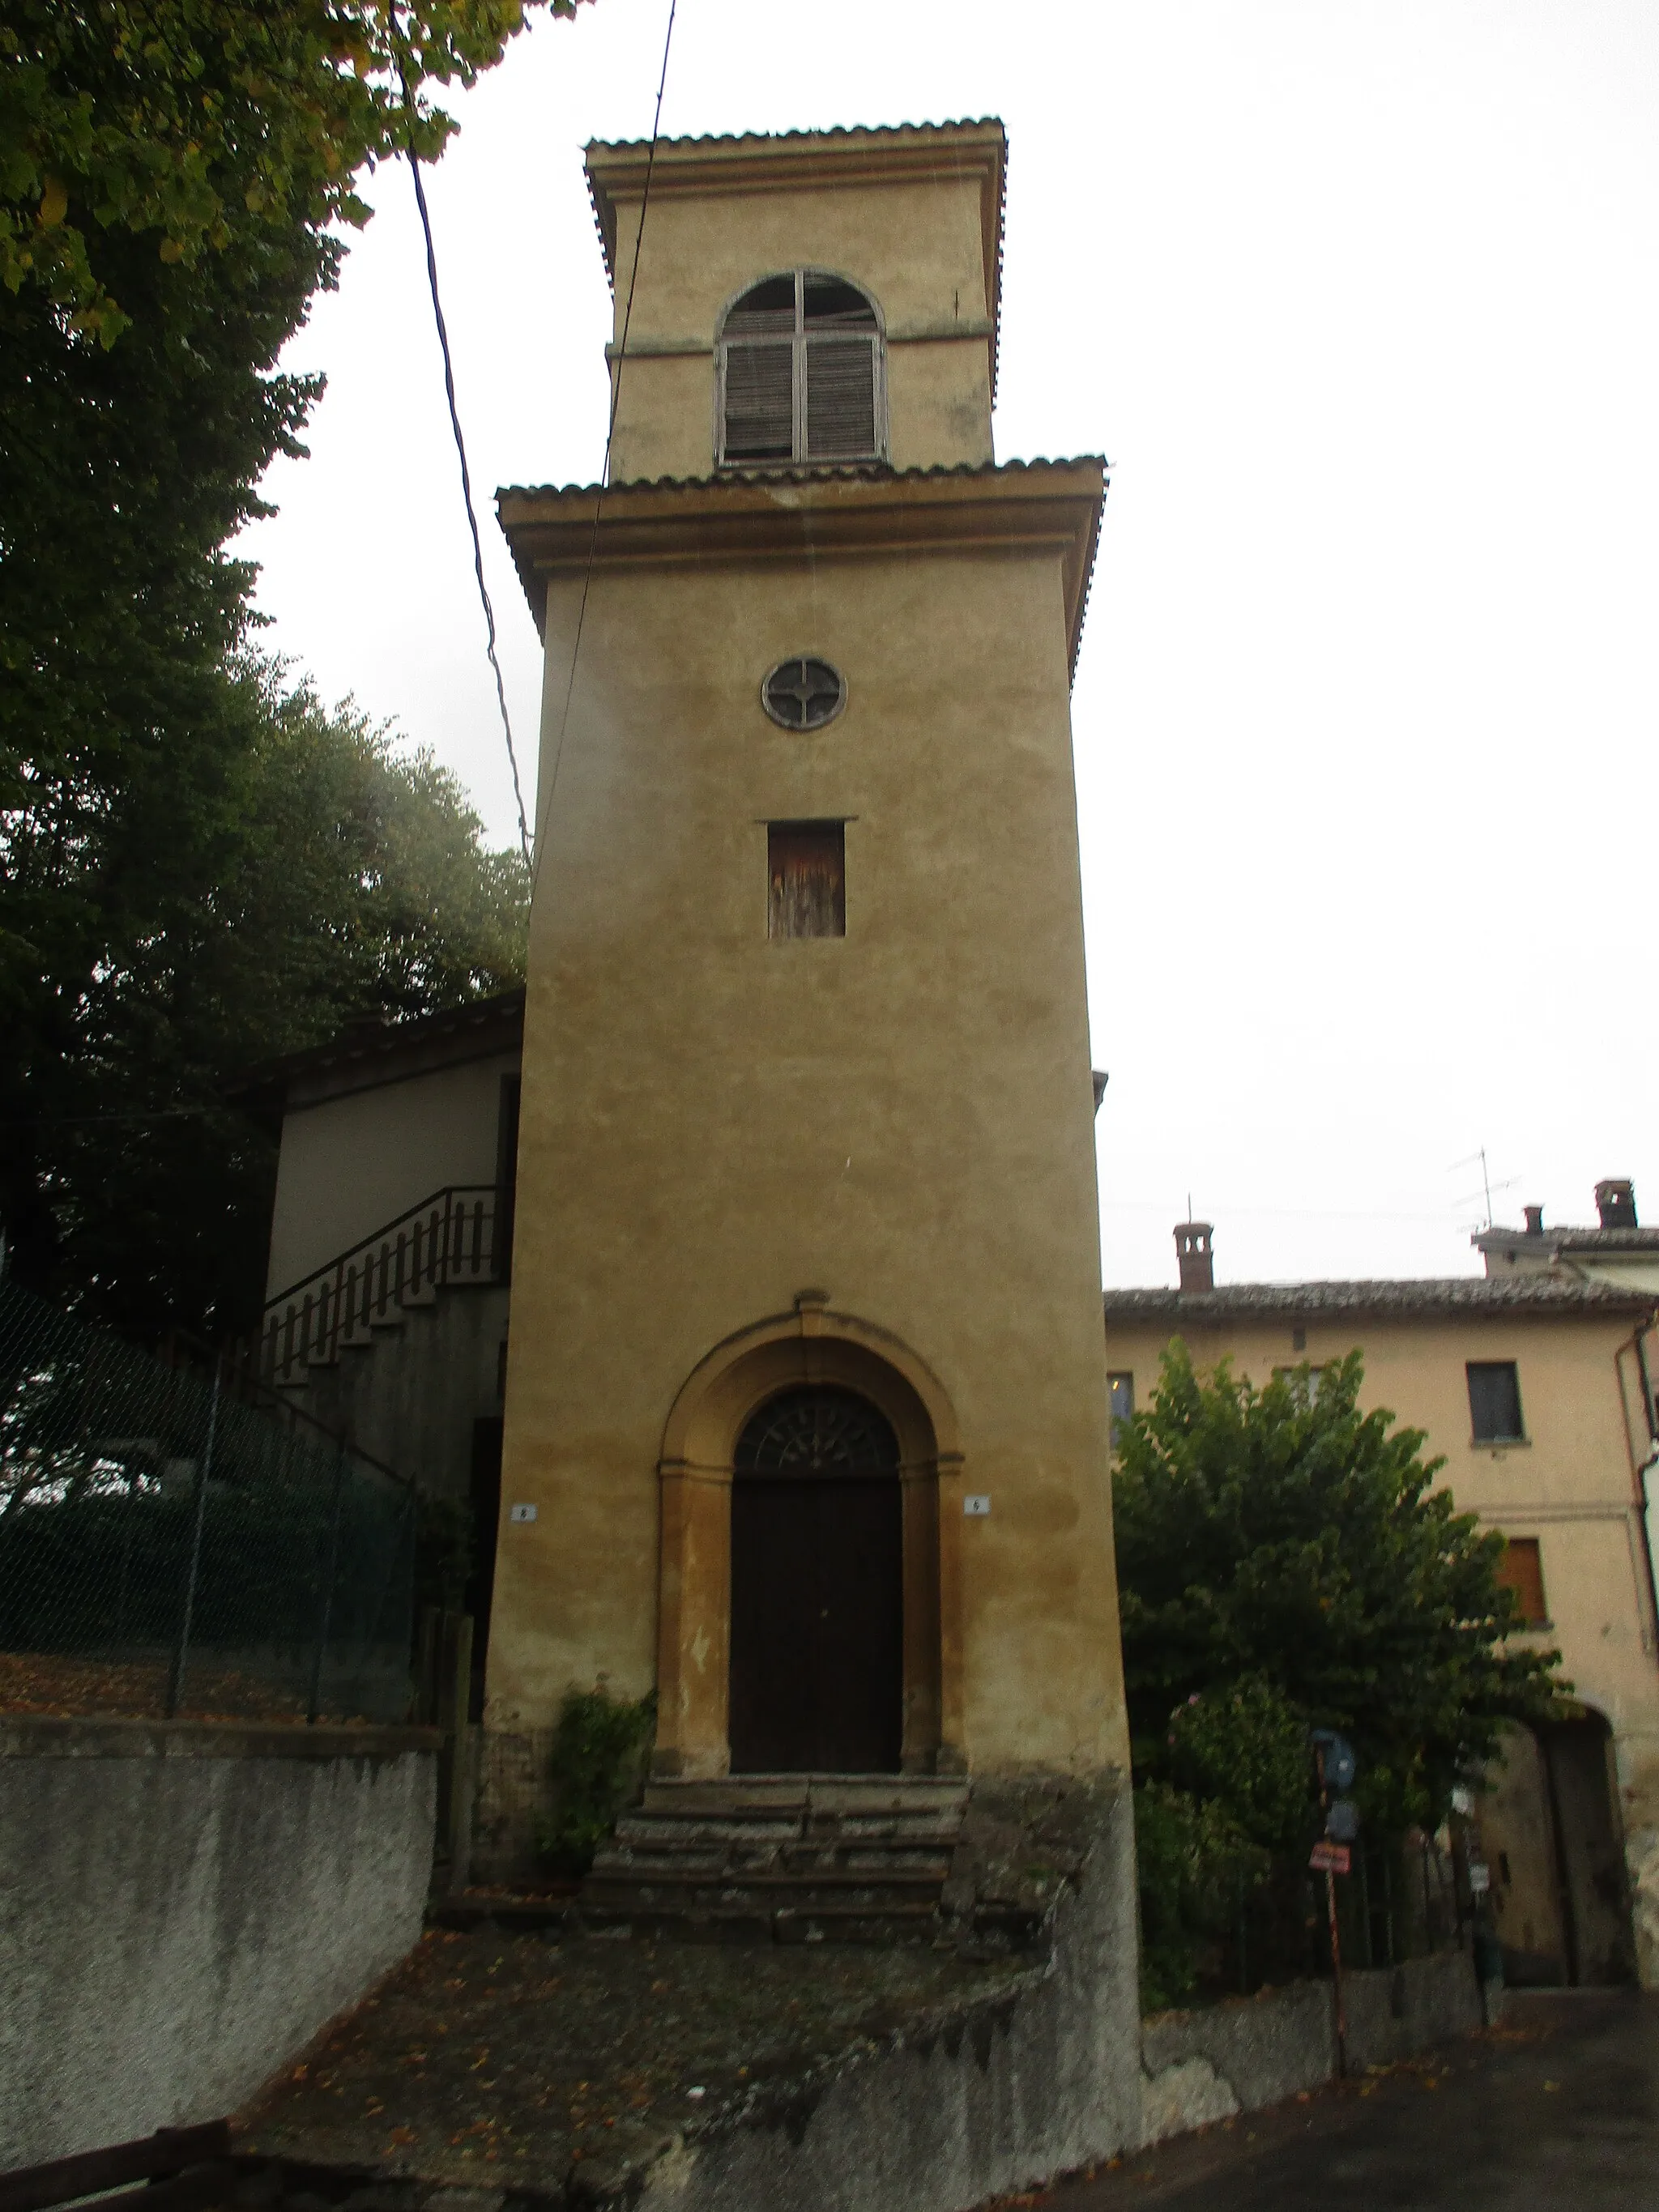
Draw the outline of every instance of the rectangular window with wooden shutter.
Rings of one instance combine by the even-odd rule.
[[[1528,1627],[1546,1627],[1548,1620],[1542,1582],[1540,1540],[1534,1538],[1508,1539],[1495,1572],[1498,1586],[1510,1589],[1516,1594],[1523,1622]]]
[[[1466,1363],[1473,1441],[1479,1443],[1520,1443],[1525,1441],[1516,1364],[1511,1361],[1484,1361]]]
[[[768,934],[770,939],[845,937],[845,823],[837,822],[795,822],[769,824],[769,878]]]

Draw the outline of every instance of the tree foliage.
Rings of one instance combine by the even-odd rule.
[[[520,971],[524,872],[481,847],[477,823],[454,784],[348,711],[331,715],[251,653],[252,566],[225,550],[243,524],[268,512],[256,489],[274,456],[294,455],[321,382],[282,373],[279,355],[339,265],[335,223],[362,221],[353,174],[405,141],[435,155],[453,125],[429,105],[432,85],[471,81],[525,21],[519,0],[11,0],[0,20],[0,1229],[22,1279],[147,1340],[173,1322],[219,1332],[256,1307],[271,1169],[268,1143],[222,1103],[224,1082],[247,1061],[313,1042],[346,1018],[410,1014],[511,981]]]
[[[1197,1798],[1222,1806],[1239,1834],[1253,1844],[1274,1852],[1306,1844],[1315,1794],[1306,1723],[1297,1708],[1267,1677],[1254,1674],[1190,1694],[1170,1717],[1168,1767],[1176,1784]]]
[[[216,741],[210,788],[168,778],[161,762],[125,787],[135,804],[64,840],[53,834],[52,808],[14,810],[3,824],[8,908],[40,964],[30,988],[20,962],[8,1008],[11,1049],[0,1064],[0,1211],[20,1279],[145,1341],[174,1324],[218,1335],[256,1316],[275,1158],[270,1139],[225,1101],[227,1082],[249,1064],[315,1042],[354,1019],[406,1018],[509,987],[520,977],[528,885],[517,854],[485,850],[477,821],[453,777],[348,708],[328,714],[307,688],[286,688],[276,666],[245,658],[231,664],[189,726]],[[130,875],[143,878],[144,924],[111,898]]]
[[[174,264],[342,222],[361,226],[368,213],[354,186],[362,167],[411,144],[422,158],[435,158],[455,126],[422,88],[471,82],[496,62],[526,20],[526,0],[9,0],[0,26],[0,278],[13,294],[31,284],[76,328],[111,345],[138,310],[100,252],[106,240],[141,235],[151,257]],[[527,0],[568,16],[576,0]]]
[[[1299,1725],[1334,1726],[1352,1736],[1361,1759],[1360,1799],[1375,1829],[1388,1833],[1442,1819],[1453,1786],[1492,1755],[1504,1722],[1541,1716],[1553,1701],[1556,1655],[1507,1647],[1504,1638],[1521,1624],[1512,1595],[1494,1580],[1502,1544],[1433,1484],[1443,1462],[1422,1457],[1425,1436],[1358,1403],[1364,1368],[1358,1351],[1313,1376],[1305,1367],[1257,1388],[1225,1362],[1200,1376],[1179,1339],[1169,1349],[1152,1402],[1122,1431],[1114,1505],[1129,1712],[1138,1775],[1194,1781],[1247,1819],[1277,1799],[1269,1703],[1276,1698]],[[1194,1717],[1170,1717],[1196,1694]]]

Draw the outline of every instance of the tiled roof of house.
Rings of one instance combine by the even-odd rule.
[[[1208,1291],[1186,1292],[1170,1287],[1109,1289],[1103,1293],[1106,1320],[1181,1319],[1197,1324],[1267,1316],[1370,1315],[1384,1317],[1455,1313],[1549,1316],[1587,1312],[1636,1314],[1653,1310],[1653,1297],[1607,1284],[1575,1282],[1540,1273],[1509,1276],[1226,1285]]]
[[[1545,1229],[1536,1234],[1526,1230],[1496,1227],[1478,1233],[1470,1240],[1481,1251],[1525,1249],[1533,1252],[1627,1254],[1659,1253],[1659,1228],[1638,1226],[1608,1228],[1568,1225]]]
[[[521,1032],[525,995],[522,985],[506,993],[470,1001],[422,1017],[396,1022],[366,1021],[353,1024],[317,1046],[262,1063],[246,1071],[227,1086],[226,1097],[258,1115],[280,1117],[292,1082],[304,1077],[350,1076],[367,1073],[371,1065],[418,1047],[441,1051],[453,1048],[457,1060],[471,1058],[480,1045],[507,1050]]]

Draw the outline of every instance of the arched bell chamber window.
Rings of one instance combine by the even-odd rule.
[[[885,459],[884,343],[878,310],[871,296],[846,278],[812,269],[765,278],[743,294],[725,313],[716,347],[720,464],[758,466]]]

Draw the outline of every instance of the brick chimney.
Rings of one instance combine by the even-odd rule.
[[[1178,1256],[1180,1291],[1184,1294],[1211,1291],[1214,1289],[1212,1253],[1212,1224],[1188,1221],[1176,1225],[1174,1231]]]
[[[1632,1182],[1626,1179],[1605,1179],[1595,1183],[1595,1193],[1601,1227],[1604,1229],[1632,1229],[1638,1226]]]
[[[1543,1232],[1543,1206],[1540,1205],[1528,1205],[1523,1207],[1526,1234],[1530,1237],[1540,1237]]]

